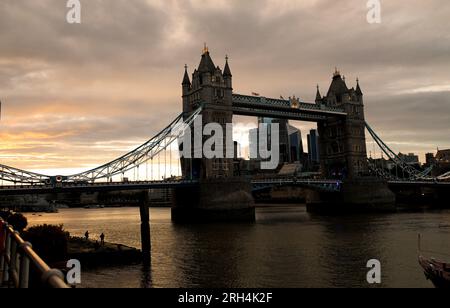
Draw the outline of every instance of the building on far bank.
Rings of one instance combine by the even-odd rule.
[[[437,154],[436,155],[435,159],[437,163],[450,163],[450,149],[446,149],[448,150],[438,150]]]
[[[398,155],[400,159],[401,159],[407,164],[412,166],[416,166],[420,167],[420,165],[419,156],[412,153],[407,154],[399,153]]]
[[[434,154],[432,153],[427,153],[426,152],[425,157],[426,163],[424,164],[428,167],[435,164],[436,163],[436,159]]]
[[[432,173],[433,176],[439,176],[450,171],[450,149],[445,149],[447,150],[438,150],[436,155],[435,155],[433,159],[430,153],[430,155],[427,154],[427,165],[429,160],[433,163],[434,167]]]

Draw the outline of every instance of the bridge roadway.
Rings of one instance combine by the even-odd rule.
[[[263,190],[269,188],[276,186],[280,187],[285,186],[292,186],[305,187],[319,190],[324,191],[336,192],[340,191],[342,185],[342,181],[336,180],[327,180],[325,179],[321,180],[307,179],[285,178],[274,178],[272,179],[260,179],[252,181],[253,191]]]
[[[31,194],[54,193],[87,192],[139,190],[150,189],[159,189],[181,187],[194,187],[200,184],[195,180],[185,180],[171,181],[145,181],[123,182],[75,183],[61,183],[54,186],[50,185],[26,185],[0,186],[0,195],[24,195]],[[338,180],[316,179],[277,178],[268,178],[266,179],[257,179],[252,181],[253,191],[263,190],[275,186],[293,186],[306,187],[323,191],[338,192],[342,186],[342,181]],[[413,187],[450,188],[450,182],[434,181],[403,181],[388,181],[389,186],[394,187]]]
[[[417,187],[438,188],[450,188],[450,182],[448,181],[443,181],[431,180],[427,181],[423,180],[414,181],[398,180],[391,180],[393,181],[388,181],[389,186],[396,187],[402,186],[409,187]]]
[[[123,182],[75,183],[60,183],[56,185],[24,185],[4,186],[0,187],[0,195],[19,195],[46,193],[53,193],[86,192],[137,190],[152,189],[159,189],[181,187],[193,187],[200,184],[194,180],[179,180],[177,181],[145,181]],[[282,178],[275,178],[271,179],[252,180],[253,190],[259,190],[275,186],[297,186],[308,187],[330,191],[338,191],[341,184],[341,181],[331,180],[290,179]]]
[[[137,190],[154,189],[159,189],[179,187],[193,187],[199,184],[197,181],[183,180],[178,181],[147,181],[125,182],[110,182],[88,183],[62,183],[55,185],[26,185],[4,186],[0,187],[0,195],[18,195],[16,194],[24,195],[31,194],[54,193],[86,192],[115,191]]]

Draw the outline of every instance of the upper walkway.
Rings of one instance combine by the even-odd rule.
[[[266,117],[287,119],[314,122],[323,121],[333,116],[344,117],[348,115],[343,109],[331,107],[321,104],[306,103],[295,99],[291,100],[287,100],[237,94],[233,94],[232,101],[232,105],[233,113],[237,115]]]

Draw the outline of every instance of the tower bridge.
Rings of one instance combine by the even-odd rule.
[[[158,134],[132,151],[106,164],[78,174],[63,176],[51,176],[0,165],[0,178],[4,184],[0,188],[0,195],[45,193],[71,191],[107,191],[161,188],[172,188],[174,192],[173,220],[180,221],[205,220],[254,220],[252,190],[263,189],[272,185],[295,185],[308,188],[310,192],[308,202],[312,204],[331,204],[334,208],[343,204],[357,208],[390,208],[396,199],[388,187],[388,181],[390,186],[421,185],[439,187],[449,185],[445,182],[450,176],[446,174],[436,178],[430,178],[427,172],[420,172],[406,164],[391,150],[365,121],[363,94],[359,82],[350,89],[339,71],[335,71],[327,94],[323,97],[317,87],[316,102],[303,102],[296,98],[288,100],[238,94],[233,92],[233,77],[227,57],[223,70],[213,62],[209,50],[205,49],[201,56],[200,64],[190,76],[186,66],[182,83],[182,113]],[[175,175],[172,170],[174,158],[181,148],[180,137],[191,127],[198,115],[202,115],[202,126],[214,122],[224,126],[233,122],[233,115],[277,118],[313,122],[318,125],[322,178],[313,180],[289,179],[280,180],[276,178],[255,181],[236,175],[232,158],[214,159],[176,157],[177,165]],[[408,178],[394,178],[377,169],[367,157],[366,144],[366,129],[384,152],[406,174]],[[136,174],[131,181],[127,175],[131,172]],[[225,134],[223,148],[225,153],[227,149]]]

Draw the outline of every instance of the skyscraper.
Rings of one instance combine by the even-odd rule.
[[[290,153],[289,154],[290,158],[290,162],[300,162],[304,152],[303,147],[301,131],[295,127],[288,124],[289,144]]]
[[[290,161],[289,139],[288,128],[288,120],[284,119],[279,119],[259,117],[257,122],[260,124],[268,124],[268,132],[269,134],[268,139],[268,143],[270,147],[271,141],[270,130],[270,125],[275,124],[279,124],[279,142],[280,164],[285,163]]]
[[[317,130],[311,130],[310,132],[311,133],[307,135],[308,151],[308,155],[309,161],[311,163],[318,163],[320,160],[319,149],[318,134]]]
[[[267,146],[270,148],[272,142],[271,135],[271,124],[279,124],[279,150],[280,156],[279,165],[290,161],[290,143],[288,129],[288,121],[284,119],[275,119],[271,118],[259,117],[258,120],[258,126],[263,125],[267,125]],[[257,159],[261,159],[259,155],[259,136],[260,132],[259,127],[254,129],[250,130],[250,136],[256,136],[256,140],[252,140],[252,138],[249,139],[250,146],[257,150],[258,155]]]

